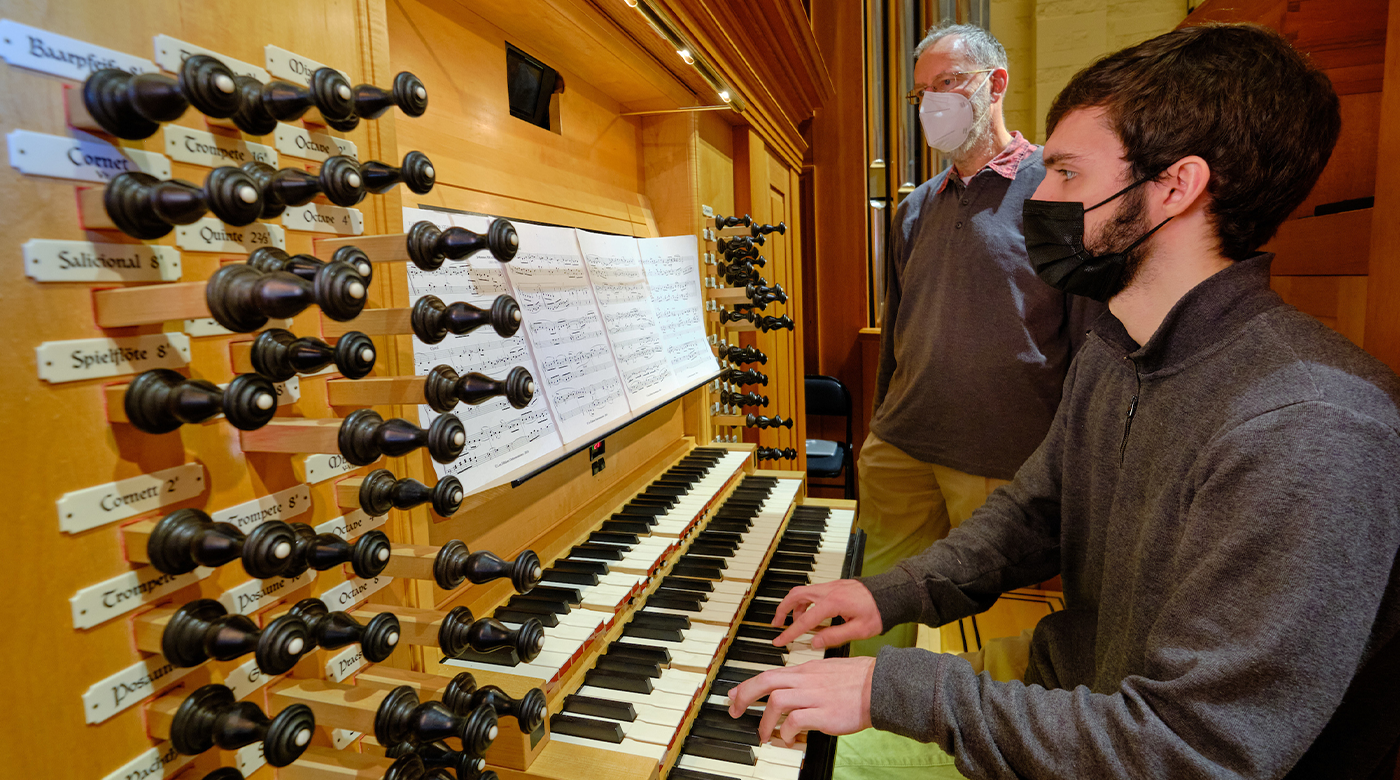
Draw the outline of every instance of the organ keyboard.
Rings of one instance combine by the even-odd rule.
[[[536,686],[546,693],[549,717],[535,735],[515,735],[503,728],[497,744],[530,740],[534,750],[515,747],[487,752],[488,766],[512,768],[532,777],[575,777],[585,766],[608,766],[615,777],[651,777],[658,773],[695,780],[703,773],[722,777],[797,780],[828,776],[834,741],[817,733],[795,748],[757,744],[758,707],[737,722],[726,715],[728,689],[761,670],[823,657],[802,638],[790,648],[771,647],[778,630],[769,625],[777,604],[791,587],[849,577],[861,556],[853,534],[854,502],[805,499],[801,472],[753,472],[749,452],[700,447],[661,470],[648,485],[598,521],[546,567],[537,588],[510,596],[489,615],[514,630],[533,619],[544,625],[541,652],[527,659],[511,648],[441,659],[437,672],[448,676],[468,669],[482,685],[497,684],[514,693]]]

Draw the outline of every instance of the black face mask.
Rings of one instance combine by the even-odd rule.
[[[1023,206],[1024,236],[1029,259],[1038,276],[1049,285],[1061,291],[1105,302],[1122,290],[1128,254],[1168,222],[1169,217],[1123,250],[1095,255],[1084,247],[1084,214],[1111,202],[1136,187],[1157,177],[1149,176],[1134,183],[1088,209],[1079,203],[1027,199]]]

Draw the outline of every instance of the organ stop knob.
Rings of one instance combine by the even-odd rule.
[[[527,369],[518,366],[513,368],[504,379],[497,380],[479,372],[471,372],[460,376],[450,366],[438,365],[427,374],[424,390],[425,399],[430,407],[439,412],[448,412],[460,401],[472,405],[477,405],[496,397],[504,397],[515,409],[523,409],[530,404],[536,389],[535,383]]]
[[[375,365],[376,353],[372,341],[363,333],[352,331],[341,336],[333,347],[321,340],[310,337],[298,338],[287,330],[274,328],[261,332],[253,343],[250,354],[252,365],[256,372],[275,381],[285,381],[299,374],[315,373],[333,363],[341,374],[350,379],[358,379],[368,375]]]
[[[350,564],[356,576],[362,579],[372,578],[381,573],[390,556],[391,545],[386,535],[377,530],[368,531],[352,542],[332,533],[317,534],[313,528],[303,523],[290,524],[297,537],[294,547],[292,564],[281,575],[285,577],[297,577],[308,568],[317,571],[324,571],[339,565]]]
[[[478,251],[489,250],[494,258],[500,262],[508,262],[513,259],[519,248],[519,236],[512,224],[504,219],[497,218],[492,221],[485,233],[476,233],[460,227],[440,228],[428,221],[419,221],[409,229],[406,240],[410,258],[420,269],[429,271],[438,269],[445,260],[461,260],[469,257]]]
[[[417,194],[425,194],[431,191],[435,183],[435,169],[427,156],[420,151],[411,151],[406,154],[400,167],[394,167],[378,161],[365,162],[361,167],[366,189],[371,193],[382,194],[401,182],[411,191]]]
[[[344,611],[332,611],[321,599],[309,598],[300,601],[292,607],[288,614],[303,621],[308,627],[312,638],[317,646],[328,649],[335,649],[358,643],[366,661],[377,663],[386,660],[397,646],[400,638],[400,629],[397,618],[391,613],[382,611],[363,625]]]
[[[220,325],[235,332],[251,332],[265,325],[270,317],[289,318],[315,304],[331,319],[345,321],[355,318],[364,308],[367,296],[366,281],[347,263],[328,263],[320,267],[311,281],[287,272],[262,272],[245,264],[236,263],[222,267],[212,275],[206,285],[206,301],[211,314]]]
[[[482,584],[501,578],[509,578],[518,593],[528,592],[542,579],[543,571],[539,558],[533,550],[524,550],[514,561],[507,561],[488,551],[469,552],[466,544],[459,540],[451,540],[441,548],[434,561],[434,578],[439,586],[446,590],[453,590],[467,580],[475,584]]]
[[[128,235],[143,240],[152,240],[167,235],[175,225],[191,224],[210,212],[229,225],[241,226],[250,224],[261,216],[263,209],[262,195],[254,179],[236,168],[225,166],[213,169],[208,175],[202,187],[180,180],[162,181],[146,173],[135,171],[121,173],[108,182],[103,192],[103,204],[112,224]]]
[[[368,409],[359,409],[347,416],[341,426],[338,435],[340,450],[348,461],[356,465],[368,465],[383,455],[398,457],[425,446],[431,457],[439,463],[449,463],[460,455],[466,443],[465,429],[459,418],[449,414],[441,415],[425,430],[399,418],[383,419],[378,413]]]
[[[177,79],[154,73],[132,74],[119,69],[103,69],[95,71],[85,80],[81,94],[84,107],[99,128],[119,138],[137,140],[149,137],[159,129],[160,124],[178,119],[190,105],[211,118],[226,118],[232,116],[238,107],[235,76],[222,62],[205,55],[191,55],[183,62]]]
[[[206,685],[193,692],[180,704],[170,723],[170,742],[177,752],[188,755],[196,755],[216,746],[224,750],[231,750],[258,742],[263,742],[263,754],[269,764],[275,767],[286,766],[296,760],[308,747],[315,725],[315,718],[310,708],[301,704],[288,706],[270,720],[256,704],[237,701],[232,690],[222,685]]]
[[[392,509],[406,510],[429,502],[438,516],[449,517],[457,512],[465,495],[460,481],[454,476],[448,475],[439,480],[431,489],[422,483],[410,478],[398,479],[387,469],[378,469],[369,473],[361,482],[358,495],[360,507],[368,514],[375,516],[385,515]]]
[[[255,374],[245,374],[235,377],[224,390],[205,380],[189,379],[170,369],[151,369],[137,376],[128,386],[123,399],[123,408],[128,420],[141,431],[154,434],[168,433],[187,423],[199,423],[222,412],[230,424],[241,430],[255,430],[274,418],[277,406],[277,390],[269,379]]]
[[[462,300],[447,305],[434,295],[424,295],[412,306],[410,317],[413,333],[426,344],[435,344],[441,342],[447,334],[462,335],[472,332],[483,325],[490,324],[500,337],[509,338],[517,332],[522,321],[522,315],[518,303],[510,295],[499,295],[487,311]]]
[[[290,671],[300,658],[314,647],[307,624],[295,617],[285,616],[273,620],[262,629],[246,615],[228,613],[225,607],[216,600],[200,599],[182,605],[170,616],[162,634],[160,652],[178,667],[194,667],[211,658],[220,661],[229,661],[253,652],[259,669],[268,674],[275,675]]]
[[[248,266],[263,272],[283,271],[291,273],[303,279],[314,280],[315,276],[327,262],[308,254],[290,255],[283,250],[273,247],[261,247],[250,254],[246,262]],[[353,247],[345,246],[336,250],[329,262],[347,264],[369,284],[373,278],[373,266],[363,252]]]
[[[771,417],[758,416],[750,414],[745,416],[745,425],[748,427],[756,427],[762,429],[784,427],[791,429],[794,422],[792,418],[785,419],[775,415]]]
[[[215,523],[208,514],[196,509],[181,509],[166,515],[153,528],[147,542],[147,558],[157,570],[167,574],[181,574],[189,572],[200,566],[217,567],[240,558],[245,570],[253,578],[264,579],[276,576],[292,565],[296,536],[288,524],[278,521],[265,521],[245,534],[231,523]]]
[[[427,90],[419,78],[411,72],[404,71],[396,74],[391,91],[368,84],[357,85],[353,90],[354,111],[357,116],[366,119],[376,119],[391,107],[396,106],[405,114],[412,117],[420,117],[426,112],[428,98]]]

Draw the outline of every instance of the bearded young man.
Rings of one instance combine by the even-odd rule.
[[[968,778],[1389,778],[1400,726],[1400,381],[1389,369],[1322,324],[1285,304],[1269,288],[1270,255],[1257,252],[1313,187],[1330,154],[1340,127],[1338,101],[1327,79],[1274,32],[1253,26],[1205,26],[1178,30],[1104,58],[1076,76],[1054,102],[1048,118],[1047,177],[1025,208],[1028,254],[1043,278],[1062,289],[1108,299],[1109,305],[1075,360],[1050,434],[1012,480],[949,537],[880,576],[794,589],[777,610],[796,619],[774,643],[783,644],[837,615],[847,623],[818,632],[813,646],[831,646],[911,619],[937,625],[986,609],[999,593],[1061,573],[1068,607],[1036,626],[1025,682],[981,678],[959,657],[890,647],[877,658],[831,659],[762,674],[733,689],[731,714],[769,694],[759,734],[766,738],[783,714],[782,739],[809,728],[842,735],[872,726],[942,746]]]
[[[1101,306],[1053,289],[1036,277],[1023,241],[1021,207],[1045,176],[1039,148],[1005,126],[1003,110],[1008,81],[1006,50],[989,32],[976,26],[945,24],[931,29],[915,50],[914,89],[907,98],[917,106],[926,143],[951,159],[952,165],[908,194],[895,214],[887,255],[880,361],[871,430],[859,453],[859,524],[867,533],[864,572],[876,575],[941,538],[971,515],[993,489],[1009,480],[1048,431],[1074,347]],[[917,627],[906,625],[852,649],[871,656],[883,645],[914,646]]]

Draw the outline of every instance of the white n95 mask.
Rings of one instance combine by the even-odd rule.
[[[971,101],[959,93],[924,91],[919,110],[919,117],[924,135],[929,146],[940,152],[947,153],[958,149],[966,140],[974,122],[974,110]],[[983,84],[990,80],[990,73]]]

